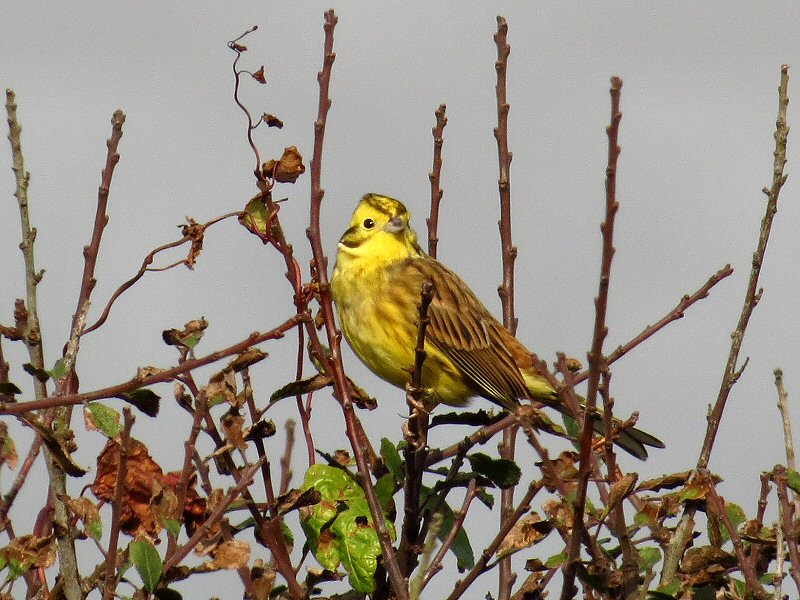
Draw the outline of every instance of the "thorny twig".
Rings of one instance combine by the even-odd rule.
[[[512,243],[511,214],[510,172],[512,155],[508,147],[508,117],[510,106],[507,101],[506,91],[508,59],[511,48],[507,41],[508,26],[504,17],[497,16],[497,31],[494,36],[497,52],[495,67],[497,75],[496,91],[497,123],[494,134],[497,143],[499,172],[498,185],[500,201],[500,218],[499,223],[502,259],[502,282],[498,289],[502,307],[504,325],[512,334],[516,333],[518,322],[514,309],[514,264],[517,254],[517,249]],[[509,600],[516,576],[512,570],[511,557],[505,557],[500,561],[498,584],[498,600]],[[513,426],[503,430],[503,439],[499,446],[500,457],[513,461],[517,427]],[[500,515],[501,524],[505,526],[513,511],[514,488],[501,490]]]
[[[784,442],[787,460],[787,467],[792,470],[796,470],[796,463],[794,450],[790,416],[788,402],[788,394],[783,383],[783,371],[779,368],[774,371],[775,380],[778,396],[778,403],[777,405],[781,415],[784,435]]]
[[[603,343],[607,334],[606,318],[612,259],[614,255],[613,238],[615,218],[619,205],[616,199],[616,169],[620,148],[618,144],[618,134],[621,115],[619,104],[622,82],[619,77],[612,77],[610,90],[612,103],[611,112],[611,123],[607,129],[608,139],[608,164],[606,172],[606,206],[605,219],[601,226],[603,244],[598,292],[595,302],[596,313],[592,344],[588,355],[589,371],[587,395],[580,442],[580,466],[577,496],[574,506],[575,526],[569,542],[561,598],[567,600],[575,595],[574,583],[578,562],[588,481],[591,471],[591,446],[593,435],[593,421],[602,374],[608,370],[607,360],[603,352]],[[613,429],[611,406],[606,406],[604,412],[606,431],[610,433]],[[626,577],[625,586],[626,597],[631,593],[630,583]]]
[[[476,563],[463,579],[457,581],[454,589],[446,600],[457,600],[470,588],[475,579],[488,570],[488,564],[502,542],[513,526],[530,508],[530,503],[543,485],[541,481],[532,481],[529,485],[526,493],[515,509],[501,525],[500,529],[488,546],[484,549]]]
[[[776,122],[772,188],[763,190],[767,197],[765,213],[761,223],[757,247],[752,260],[752,268],[739,320],[735,329],[731,336],[731,346],[716,401],[707,418],[708,424],[706,433],[696,467],[703,470],[707,466],[722,416],[730,391],[747,365],[747,359],[737,368],[740,350],[750,317],[761,296],[761,291],[758,287],[758,281],[781,189],[787,177],[783,172],[786,161],[786,145],[789,129],[786,120],[786,111],[788,103],[788,65],[782,65],[780,84],[778,90],[778,116]],[[674,579],[678,568],[680,557],[691,535],[696,507],[692,504],[686,506],[664,557],[664,566],[661,573],[661,585],[666,584]]]
[[[438,227],[439,207],[443,194],[441,187],[443,132],[448,120],[445,115],[446,105],[442,103],[435,112],[436,120],[436,125],[432,130],[434,141],[433,164],[432,170],[429,174],[431,192],[430,215],[426,221],[428,229],[428,253],[431,257],[436,258],[438,242]]]
[[[766,212],[762,220],[757,248],[753,256],[752,268],[739,321],[732,335],[731,347],[716,403],[708,417],[708,427],[697,465],[698,469],[707,467],[714,442],[730,390],[741,373],[737,368],[738,359],[745,332],[751,315],[761,296],[761,291],[758,286],[759,276],[764,259],[773,219],[777,211],[777,204],[781,189],[787,178],[783,172],[786,161],[786,146],[789,128],[786,119],[786,112],[788,104],[788,65],[782,65],[780,85],[778,89],[779,97],[778,117],[776,122],[773,179],[771,188],[763,190],[767,197]]]

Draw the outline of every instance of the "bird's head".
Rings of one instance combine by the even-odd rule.
[[[366,194],[361,200],[354,212],[349,226],[339,241],[339,253],[353,257],[368,256],[375,259],[394,260],[419,255],[420,251],[416,234],[409,224],[410,215],[403,203],[390,197],[374,194]]]

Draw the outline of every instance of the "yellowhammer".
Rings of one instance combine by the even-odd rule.
[[[511,411],[515,410],[521,398],[535,400],[568,414],[554,389],[536,370],[531,353],[491,315],[466,284],[454,273],[420,249],[405,206],[398,200],[375,194],[367,194],[361,200],[354,213],[349,227],[341,237],[331,284],[332,293],[345,337],[357,356],[379,377],[400,388],[409,383],[414,363],[422,285],[426,281],[432,281],[433,293],[425,342],[426,357],[421,378],[427,406],[442,403],[462,407],[471,397],[482,396]],[[654,436],[635,428],[622,429],[615,443],[639,459],[647,458],[646,446],[663,448],[664,444]],[[595,429],[602,432],[602,423],[598,418]]]

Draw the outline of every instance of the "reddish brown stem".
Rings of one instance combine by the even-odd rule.
[[[706,470],[701,470],[700,475],[704,482],[710,509],[716,517],[724,524],[734,548],[734,552],[737,558],[737,562],[744,576],[748,592],[754,594],[754,597],[762,597],[765,591],[759,582],[757,574],[755,570],[745,554],[744,546],[736,528],[731,521],[725,506],[725,500],[718,495],[711,473]]]
[[[174,367],[148,375],[134,377],[126,382],[101,389],[87,392],[18,403],[6,403],[0,402],[0,414],[19,414],[32,410],[79,404],[90,401],[106,398],[112,398],[131,391],[158,383],[174,380],[177,376],[222,359],[242,352],[252,346],[265,341],[283,337],[287,331],[310,319],[308,314],[300,314],[292,317],[277,327],[265,333],[253,333],[244,340],[224,349],[199,358],[187,360]]]
[[[106,560],[105,583],[103,593],[103,600],[110,600],[114,599],[118,579],[116,565],[118,555],[117,550],[120,530],[121,514],[125,497],[130,435],[135,418],[130,408],[126,406],[123,410],[124,424],[120,437],[120,446],[119,461],[112,503],[112,514],[108,550],[106,554]]]
[[[591,472],[591,449],[593,434],[593,420],[595,416],[598,391],[602,374],[608,370],[608,362],[603,353],[603,343],[607,334],[606,318],[611,269],[614,252],[613,237],[615,218],[619,206],[616,200],[616,169],[620,148],[618,144],[618,133],[621,114],[619,107],[622,80],[616,76],[611,78],[611,124],[607,127],[608,143],[608,162],[606,172],[606,206],[605,219],[601,226],[603,244],[598,292],[595,302],[596,312],[592,345],[588,355],[589,370],[588,387],[580,441],[580,467],[576,500],[574,504],[575,526],[568,545],[567,560],[561,595],[562,600],[568,600],[576,595],[574,584],[584,526],[583,521],[588,483]],[[611,407],[606,406],[605,416],[607,431],[612,432]],[[626,597],[629,592],[626,582]]]
[[[428,234],[428,253],[431,257],[436,258],[438,242],[438,227],[439,207],[443,194],[441,187],[443,132],[448,120],[445,115],[446,105],[442,103],[435,112],[436,124],[432,131],[434,141],[433,164],[432,170],[429,175],[431,191],[430,215],[427,220]]]

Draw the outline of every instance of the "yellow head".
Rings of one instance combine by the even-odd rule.
[[[337,262],[364,257],[383,263],[418,255],[422,252],[418,246],[416,233],[411,228],[409,222],[410,215],[405,206],[399,201],[392,198],[375,194],[366,194],[361,200],[354,212],[349,227],[342,236],[339,242],[339,255]]]

